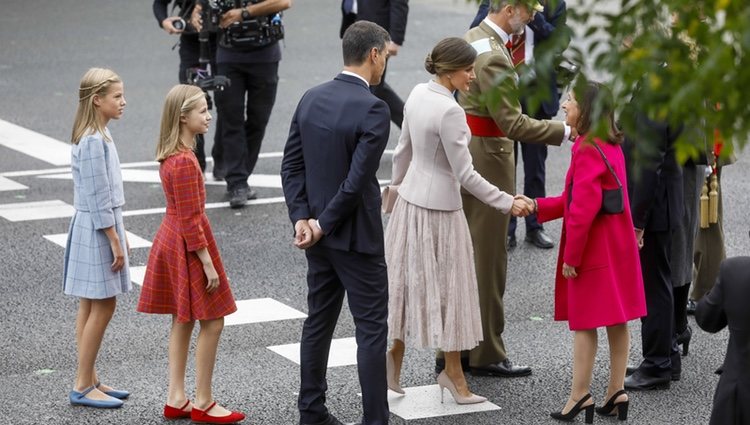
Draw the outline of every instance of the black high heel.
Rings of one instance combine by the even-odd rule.
[[[618,419],[619,420],[623,421],[627,420],[627,416],[629,403],[629,400],[621,401],[616,403],[616,399],[621,395],[627,395],[627,392],[624,390],[620,390],[613,395],[602,407],[598,407],[595,409],[597,414],[604,416],[613,416],[617,415]]]
[[[676,345],[682,345],[682,356],[687,356],[689,351],[689,346],[692,335],[692,328],[688,325],[685,330],[680,333],[676,336]]]
[[[551,412],[550,416],[555,419],[570,422],[572,422],[581,411],[585,411],[585,423],[589,424],[593,424],[594,411],[595,407],[593,403],[590,405],[583,407],[582,405],[591,398],[591,394],[587,394],[583,397],[582,397],[568,413],[563,414],[562,411],[558,412]]]

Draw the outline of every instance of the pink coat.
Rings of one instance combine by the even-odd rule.
[[[538,221],[543,222],[563,217],[563,225],[555,284],[555,320],[567,320],[571,330],[582,330],[620,324],[646,315],[646,304],[638,250],[632,221],[627,193],[625,163],[621,147],[596,138],[595,142],[599,145],[623,184],[624,212],[619,214],[599,214],[603,189],[617,189],[617,183],[596,149],[579,135],[572,149],[572,160],[566,176],[565,189],[560,197],[538,198]],[[566,280],[562,274],[562,262],[576,268],[578,277]],[[571,183],[573,196],[570,206],[567,201]]]

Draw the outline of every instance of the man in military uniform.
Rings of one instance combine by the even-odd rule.
[[[533,119],[523,114],[518,95],[518,79],[508,47],[511,35],[520,33],[542,7],[536,0],[500,0],[491,2],[488,16],[480,25],[470,30],[464,37],[478,51],[475,65],[476,79],[471,85],[469,92],[460,94],[459,102],[465,110],[472,137],[469,147],[475,169],[490,182],[505,192],[515,193],[514,140],[558,146],[571,137],[571,128],[562,122]],[[463,205],[472,236],[478,282],[484,340],[471,351],[469,358],[470,371],[475,375],[512,377],[529,375],[532,368],[515,365],[508,359],[502,337],[505,324],[503,298],[506,282],[507,256],[506,235],[508,234],[509,216],[487,206],[467,192],[463,192]],[[480,97],[498,89],[498,85],[502,94],[497,101],[489,102]]]

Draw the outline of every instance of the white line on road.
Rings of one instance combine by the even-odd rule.
[[[65,165],[70,164],[70,158],[71,152],[69,144],[60,141],[0,119],[0,145],[4,146],[35,158],[49,163],[55,165]]]
[[[0,191],[5,191],[24,190],[29,188],[22,184],[16,182],[7,178],[0,176]]]

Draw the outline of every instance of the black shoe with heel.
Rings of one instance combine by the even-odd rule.
[[[675,339],[677,345],[682,345],[682,356],[687,356],[689,351],[689,346],[692,335],[692,328],[688,325],[682,332],[678,333]]]
[[[627,420],[627,416],[629,404],[629,400],[622,401],[616,402],[617,398],[622,395],[627,395],[627,392],[624,390],[620,390],[613,395],[602,407],[597,407],[595,410],[597,414],[604,416],[617,416],[618,420],[622,420],[623,421]]]
[[[581,398],[569,412],[563,414],[562,411],[558,412],[554,412],[550,413],[550,416],[555,419],[568,422],[572,422],[577,416],[581,411],[585,411],[585,423],[592,424],[594,415],[595,407],[593,403],[587,406],[583,406],[584,403],[591,399],[591,394],[587,394]]]

